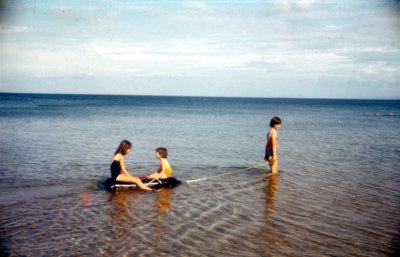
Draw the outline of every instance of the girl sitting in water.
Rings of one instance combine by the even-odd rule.
[[[148,178],[153,179],[162,179],[170,177],[172,174],[172,169],[167,159],[168,153],[167,149],[162,147],[160,147],[156,149],[156,157],[159,161],[160,159],[160,165],[157,171],[152,174],[148,176]]]
[[[132,148],[132,143],[127,140],[123,140],[115,152],[113,159],[113,161],[110,168],[111,172],[111,179],[114,181],[126,182],[130,182],[134,183],[141,189],[151,191],[152,189],[143,184],[141,180],[138,178],[132,175],[126,170],[124,160],[125,155],[126,155],[130,152]]]

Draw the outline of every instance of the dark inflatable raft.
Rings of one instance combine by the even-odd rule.
[[[146,177],[139,177],[142,181],[144,184],[153,189],[168,188],[172,188],[182,183],[180,181],[174,177],[170,177],[165,179],[150,179]],[[105,188],[109,190],[126,189],[134,189],[138,188],[136,184],[128,182],[126,182],[114,181],[108,178],[104,183]]]

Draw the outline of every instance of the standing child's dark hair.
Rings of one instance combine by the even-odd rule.
[[[132,144],[131,142],[127,140],[123,140],[123,142],[122,140],[119,146],[115,152],[115,154],[116,154],[120,153],[119,154],[125,155],[129,152],[127,151],[132,148]]]
[[[168,150],[167,149],[163,147],[160,147],[156,149],[156,152],[160,154],[159,155],[163,158],[167,158],[168,154]]]
[[[270,127],[275,127],[273,126],[278,125],[282,123],[281,119],[278,117],[276,116],[272,118],[270,122]]]

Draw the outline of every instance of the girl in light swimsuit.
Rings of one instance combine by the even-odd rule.
[[[126,155],[130,152],[132,148],[132,143],[127,140],[123,140],[115,152],[113,159],[113,161],[110,167],[111,173],[111,178],[114,182],[118,181],[135,183],[140,189],[151,191],[152,189],[143,184],[141,180],[138,178],[132,175],[126,170],[124,160],[125,155]]]
[[[264,160],[269,162],[270,170],[270,175],[274,175],[278,173],[278,161],[277,150],[278,146],[277,131],[281,126],[281,119],[278,117],[273,117],[270,122],[270,127],[271,127],[267,135],[267,142],[265,150],[265,155]]]
[[[162,179],[170,177],[172,174],[172,169],[167,159],[168,154],[168,150],[166,148],[160,147],[156,149],[156,157],[159,161],[160,159],[160,165],[157,171],[156,171],[147,177],[149,178],[152,179]]]

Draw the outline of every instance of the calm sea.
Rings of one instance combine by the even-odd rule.
[[[0,205],[1,211],[0,234],[1,254],[12,256],[389,256],[399,252],[400,224],[400,101],[352,100],[217,98],[122,96],[0,94]],[[126,158],[127,169],[136,175],[146,175],[158,167],[153,151],[160,146],[167,147],[175,177],[183,181],[205,178],[209,179],[155,192],[144,192],[133,190],[105,191],[100,183],[109,176],[109,167],[113,153],[122,139],[133,141],[134,149]],[[264,180],[259,177],[268,170],[263,160],[266,133],[272,116],[282,117],[283,125],[279,132],[279,177]]]

